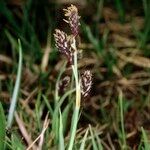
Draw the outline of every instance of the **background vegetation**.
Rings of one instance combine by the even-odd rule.
[[[0,99],[0,150],[7,149],[19,150],[30,148],[35,149],[62,149],[64,142],[66,147],[69,140],[71,119],[73,108],[72,103],[74,95],[69,95],[72,91],[71,87],[64,93],[67,95],[62,95],[63,103],[61,106],[61,113],[59,113],[60,104],[55,102],[56,96],[56,86],[59,81],[59,76],[62,72],[63,76],[70,75],[70,70],[63,71],[64,57],[61,56],[55,46],[53,34],[55,28],[59,28],[68,32],[68,28],[62,19],[64,18],[62,9],[73,4],[77,6],[81,19],[80,31],[81,41],[80,48],[83,53],[83,57],[78,63],[80,70],[90,69],[93,75],[93,83],[90,95],[86,100],[82,101],[82,106],[75,139],[74,149],[96,149],[116,150],[120,149],[143,150],[150,150],[150,52],[150,0],[125,0],[127,1],[119,0],[84,0],[80,1],[76,0],[37,0],[1,0],[0,3]],[[19,99],[15,108],[15,117],[11,118],[14,124],[9,123],[8,118],[10,104],[12,104],[12,99],[16,100]]]

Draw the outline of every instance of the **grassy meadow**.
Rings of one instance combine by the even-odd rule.
[[[150,0],[113,0],[34,0],[0,0],[0,150],[150,150]]]

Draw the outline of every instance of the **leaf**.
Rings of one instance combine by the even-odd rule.
[[[143,127],[141,127],[142,134],[144,143],[145,150],[150,150],[150,146],[147,135]]]
[[[6,128],[5,130],[6,124],[6,120],[3,108],[1,102],[0,104],[0,122],[1,120],[0,127],[0,150],[4,150],[5,144],[5,140]]]
[[[15,84],[13,93],[10,106],[9,111],[8,117],[7,128],[10,128],[12,125],[13,120],[14,116],[15,109],[17,104],[18,97],[20,89],[21,76],[22,72],[22,65],[23,61],[22,54],[22,48],[20,40],[18,40],[19,50],[19,62],[18,67],[17,76]]]
[[[98,147],[94,136],[95,136],[93,133],[91,126],[90,124],[89,126],[91,137],[93,148],[93,150],[98,150]]]
[[[22,143],[21,140],[21,138],[14,134],[12,134],[11,139],[12,149],[17,150],[25,150],[25,148]]]
[[[81,143],[80,148],[80,150],[84,150],[85,148],[85,143],[87,139],[88,131],[89,133],[89,127],[86,131]]]
[[[63,126],[62,117],[61,110],[59,109],[60,116],[59,121],[59,150],[64,150],[65,149],[64,144],[63,130]]]

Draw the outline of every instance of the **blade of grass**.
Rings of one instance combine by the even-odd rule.
[[[16,38],[15,40],[11,34],[10,34],[8,30],[5,30],[5,33],[7,37],[11,44],[12,49],[17,49],[18,44]]]
[[[67,130],[68,120],[70,110],[72,103],[69,103],[64,109],[62,113],[62,119],[63,117],[62,123],[63,121],[63,128],[64,126],[63,131],[64,135]]]
[[[94,34],[97,39],[100,39],[100,35],[99,32],[96,32],[99,30],[99,26],[100,20],[102,16],[103,8],[104,4],[104,0],[97,0],[96,2],[96,6],[97,8],[96,9],[95,22],[93,22],[93,26],[94,32],[96,34]]]
[[[59,101],[55,109],[53,117],[54,117],[54,120],[56,116],[55,116],[59,111],[59,109],[63,103],[66,98],[76,90],[74,89],[71,90],[65,93]]]
[[[19,62],[18,67],[17,76],[15,84],[13,93],[12,98],[10,104],[10,106],[8,116],[7,128],[11,128],[14,116],[15,109],[17,104],[18,94],[19,96],[19,90],[21,79],[22,65],[23,58],[22,57],[22,48],[20,40],[18,40],[19,52]]]
[[[52,128],[52,130],[55,136],[55,143],[59,142],[58,141],[58,136],[59,138],[58,131],[59,123],[59,119],[58,114],[59,116],[58,112],[59,114],[59,109],[63,103],[64,101],[67,97],[68,96],[74,92],[76,90],[74,89],[72,90],[71,90],[65,93],[58,102],[58,103],[55,108],[53,115]]]
[[[64,143],[63,130],[62,116],[60,109],[59,110],[60,117],[59,120],[59,150],[65,150]]]
[[[149,143],[147,135],[143,127],[141,127],[142,134],[144,143],[145,150],[150,150],[150,141]]]
[[[5,148],[5,139],[6,129],[5,131],[6,124],[6,120],[3,108],[2,104],[0,102],[0,122],[1,120],[0,127],[0,150],[4,150]]]
[[[8,9],[5,1],[1,0],[0,3],[0,14],[2,14],[7,20],[14,28],[18,33],[19,31],[19,27],[17,23],[16,24],[16,19],[14,17],[12,12]]]
[[[79,115],[79,108],[77,107],[75,107],[72,118],[71,125],[71,130],[70,134],[71,132],[71,137],[70,138],[68,150],[72,150],[73,148],[75,136],[77,128],[77,124],[79,117],[78,119]]]
[[[143,4],[145,16],[145,21],[144,26],[143,30],[144,29],[143,33],[141,34],[140,43],[140,48],[141,48],[145,47],[146,43],[149,39],[150,27],[150,18],[149,20],[150,13],[149,8],[150,10],[150,2],[147,0],[143,0]]]
[[[123,5],[123,1],[121,0],[115,0],[116,7],[118,11],[121,23],[124,23],[125,21],[125,11]]]
[[[148,14],[148,9],[147,0],[142,0],[143,2],[143,7],[145,16],[149,15]]]
[[[53,120],[52,129],[55,135],[55,143],[56,145],[59,140],[59,116],[58,112],[59,114],[59,109],[61,106],[61,105],[65,99],[62,98],[64,98],[63,96],[60,100],[59,94],[59,90],[58,92],[60,79],[62,75],[65,70],[67,62],[65,62],[62,68],[59,73],[56,83],[55,90],[55,98],[54,107],[55,111],[54,109]],[[65,97],[66,92],[64,95]]]
[[[55,116],[59,111],[59,109],[63,103],[66,98],[76,90],[74,89],[73,89],[69,91],[64,94],[59,101],[57,105],[53,114],[53,115],[54,120],[56,116]]]
[[[98,149],[94,136],[91,126],[90,124],[89,126],[91,137],[93,148],[93,150],[98,150]]]
[[[6,135],[6,142],[5,140],[6,144],[5,146],[7,147],[3,150],[8,150],[6,149],[10,150],[13,150],[13,148],[11,143],[12,142],[11,139],[12,138],[8,138]]]
[[[42,130],[41,118],[42,112],[41,108],[42,110],[41,97],[41,93],[39,90],[39,93],[38,93],[36,102],[35,107],[35,114],[36,118],[37,126],[40,132],[41,128]]]
[[[59,99],[59,93],[58,92],[60,91],[58,91],[60,79],[62,75],[65,70],[67,63],[68,62],[65,62],[62,68],[63,69],[61,69],[56,82],[55,93],[55,105],[56,105]]]
[[[21,142],[21,138],[14,134],[13,133],[11,137],[11,141],[12,149],[15,150],[15,149],[18,150],[25,150],[25,148]]]
[[[126,150],[127,149],[126,138],[124,126],[124,120],[123,107],[123,98],[122,91],[120,91],[119,94],[119,104],[120,112],[118,113],[120,113],[121,127],[121,131],[122,145],[122,150]]]
[[[51,116],[53,115],[53,110],[46,96],[44,95],[42,95],[42,96],[47,107],[49,111]]]
[[[89,26],[85,25],[84,26],[85,32],[89,40],[93,45],[95,49],[96,49],[98,53],[100,52],[101,53],[103,49],[102,48],[99,42],[94,36],[92,33],[92,32]]]
[[[98,150],[103,150],[103,146],[102,146],[100,137],[95,133],[96,138],[98,145]]]
[[[89,133],[89,127],[86,131],[81,143],[80,148],[79,150],[84,150],[85,148],[85,143],[87,139],[88,131]]]

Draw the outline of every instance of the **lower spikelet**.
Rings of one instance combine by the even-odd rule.
[[[82,74],[81,79],[81,93],[84,98],[88,96],[90,92],[92,84],[92,75],[90,71],[88,70],[87,70]]]

